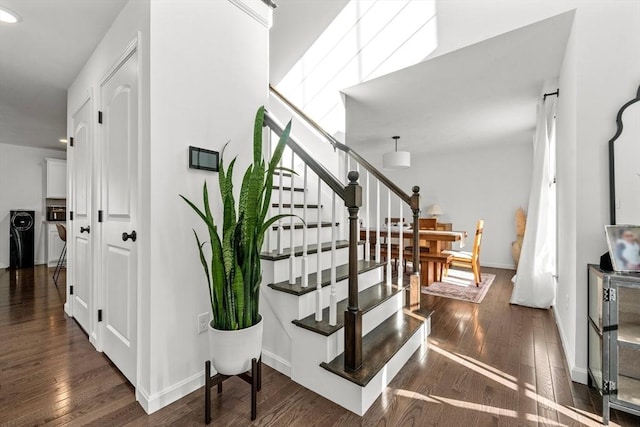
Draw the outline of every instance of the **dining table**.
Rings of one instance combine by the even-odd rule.
[[[452,242],[460,242],[460,247],[464,248],[467,231],[427,230],[419,230],[419,236],[420,246],[428,249],[429,259],[425,261],[425,257],[421,257],[422,270],[421,279],[422,286],[428,286],[435,280],[439,278],[438,270],[441,266],[436,262],[429,261],[436,258]],[[373,227],[360,227],[360,240],[369,242],[371,254],[375,254],[376,243],[379,235],[381,245],[387,245],[386,237],[389,237],[398,241],[402,240],[403,254],[405,247],[413,245],[413,228],[395,226],[387,227],[386,225],[379,228]],[[411,258],[404,257],[405,260],[412,261]]]
[[[461,248],[464,247],[467,231],[424,230],[419,230],[419,239],[422,246],[428,246],[431,253],[439,253],[445,249],[445,244],[451,242],[461,242]],[[412,245],[413,233],[413,228],[393,226],[390,227],[381,226],[379,230],[374,227],[360,227],[360,238],[363,242],[367,240],[367,233],[369,236],[369,243],[372,250],[375,250],[378,232],[381,240],[385,239],[389,237],[397,239],[402,235],[403,242],[409,241],[409,245]],[[409,246],[404,244],[403,247]]]

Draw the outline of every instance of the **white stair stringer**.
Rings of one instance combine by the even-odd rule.
[[[292,380],[358,415],[363,416],[413,354],[417,351],[426,352],[426,339],[430,331],[430,322],[428,318],[424,323],[395,354],[375,376],[365,386],[361,386],[323,368],[320,364],[333,359],[337,341],[344,341],[344,334],[343,329],[327,337],[302,328],[294,329],[292,337],[292,353],[291,376]]]

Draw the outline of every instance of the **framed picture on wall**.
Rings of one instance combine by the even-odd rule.
[[[640,272],[640,226],[632,225],[609,225],[605,227],[606,236],[612,263],[614,271],[627,272]]]

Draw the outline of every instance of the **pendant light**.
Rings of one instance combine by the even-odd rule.
[[[395,140],[395,151],[383,154],[383,168],[388,169],[403,169],[411,167],[411,157],[410,152],[406,151],[398,151],[398,147],[397,147],[399,136],[394,136],[391,138]]]

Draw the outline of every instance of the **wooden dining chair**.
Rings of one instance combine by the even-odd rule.
[[[479,261],[481,243],[484,225],[484,219],[479,219],[477,223],[475,236],[471,252],[463,251],[446,250],[441,252],[444,254],[452,255],[451,262],[445,266],[444,276],[448,275],[449,266],[453,265],[471,268],[473,272],[476,285],[478,287],[481,280],[480,262]]]

